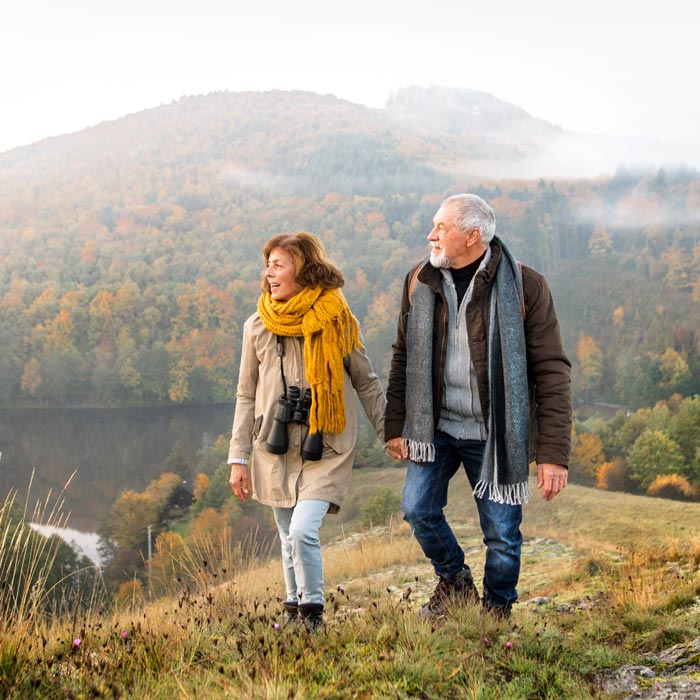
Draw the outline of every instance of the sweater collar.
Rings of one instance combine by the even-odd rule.
[[[495,235],[490,244],[475,276],[484,275],[486,281],[489,282],[495,278],[502,252],[502,245],[500,239]],[[436,292],[441,291],[443,275],[441,269],[432,266],[427,258],[424,262],[421,270],[418,275],[417,279],[428,286]]]

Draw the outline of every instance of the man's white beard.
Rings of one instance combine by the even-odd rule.
[[[451,268],[451,261],[445,254],[442,250],[437,251],[432,248],[430,256],[430,262],[433,267],[438,268]]]

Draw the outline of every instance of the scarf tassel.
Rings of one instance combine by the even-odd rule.
[[[418,464],[432,462],[435,460],[435,448],[433,443],[429,442],[421,442],[404,438],[404,443],[408,450],[409,455],[409,459],[413,462]]]
[[[339,434],[343,431],[345,424],[344,398],[343,390],[336,392],[324,392],[325,400],[320,402],[316,395],[312,401],[312,406],[309,415],[309,433],[323,432]]]
[[[522,505],[528,503],[531,495],[530,487],[528,482],[512,484],[496,484],[482,479],[476,485],[474,489],[474,496],[481,499],[486,495],[488,499],[501,504],[514,505]]]

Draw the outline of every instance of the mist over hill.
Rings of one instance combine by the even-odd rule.
[[[518,106],[503,101],[487,93],[469,89],[436,87],[424,88],[411,87],[400,90],[390,97],[385,109],[392,121],[445,144],[445,148],[454,152],[453,171],[484,177],[512,178],[567,177],[594,177],[614,173],[621,165],[633,170],[666,167],[674,168],[682,165],[696,167],[700,166],[700,146],[654,140],[577,133],[534,117]]]

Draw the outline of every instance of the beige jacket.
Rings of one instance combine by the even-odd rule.
[[[298,500],[317,499],[329,501],[331,505],[329,512],[337,512],[349,488],[358,428],[355,391],[380,441],[384,441],[384,423],[385,399],[383,390],[364,349],[354,351],[344,359],[346,371],[344,393],[346,425],[342,434],[324,434],[324,450],[322,459],[318,462],[301,460],[300,449],[308,427],[288,423],[289,448],[286,454],[276,455],[266,451],[265,443],[271,428],[276,405],[283,391],[276,337],[265,328],[256,312],[245,322],[236,406],[228,459],[248,459],[253,497],[261,503],[275,507],[293,507]],[[303,339],[299,337],[285,337],[283,359],[285,377],[288,386],[297,385],[303,391],[308,386],[303,363]]]

